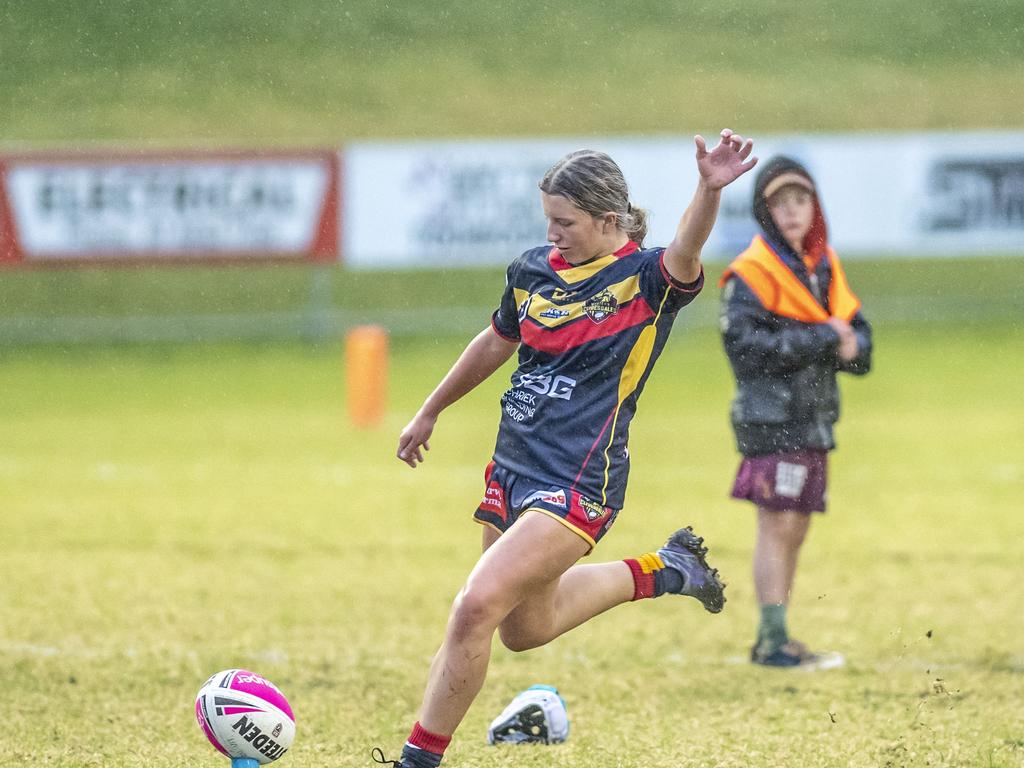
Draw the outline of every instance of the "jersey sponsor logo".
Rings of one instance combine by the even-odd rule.
[[[776,468],[775,493],[779,496],[796,499],[800,497],[803,492],[808,476],[808,467],[803,465],[779,461]]]
[[[506,392],[505,399],[517,401],[528,406],[536,406],[536,395],[517,389],[513,389]]]
[[[551,295],[550,300],[557,302],[564,302],[569,300],[576,296],[579,290],[569,290],[569,291],[559,288],[555,288]]]
[[[521,374],[515,385],[555,399],[570,400],[577,381],[573,378],[561,375],[552,376],[547,374]]]
[[[550,308],[539,313],[539,317],[549,319],[559,319],[567,317],[571,314],[568,310]]]
[[[523,502],[523,506],[526,507],[538,501],[548,503],[563,508],[567,508],[567,498],[564,489],[560,489],[556,492],[548,491],[538,491],[528,496]]]
[[[511,389],[504,394],[502,400],[503,408],[506,414],[513,420],[517,422],[524,422],[533,418],[536,412],[536,396],[518,389]]]
[[[606,289],[586,301],[583,306],[583,310],[588,317],[595,323],[600,323],[617,313],[619,304],[618,299],[614,296],[610,290]]]

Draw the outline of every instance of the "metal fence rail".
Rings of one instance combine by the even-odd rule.
[[[353,327],[366,324],[378,324],[397,337],[471,335],[487,325],[493,306],[474,306],[365,310],[312,306],[304,310],[206,314],[123,315],[113,316],[0,317],[0,348],[33,345],[77,345],[82,344],[294,341],[320,343],[341,337]],[[1024,324],[1024,296],[1010,296],[991,301],[918,296],[914,297],[885,297],[867,302],[866,311],[874,325],[918,323],[963,323],[1003,321],[1016,325]],[[717,324],[718,296],[708,296],[680,313],[676,327],[706,328]]]

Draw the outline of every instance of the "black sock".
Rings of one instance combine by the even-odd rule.
[[[681,572],[673,568],[665,567],[654,572],[655,584],[655,592],[656,596],[664,594],[667,592],[678,593],[684,586],[685,580]]]
[[[437,768],[440,764],[442,756],[438,754],[413,746],[407,742],[402,750],[401,763],[405,768]]]

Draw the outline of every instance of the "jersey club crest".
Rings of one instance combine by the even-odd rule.
[[[618,312],[618,302],[615,296],[608,290],[606,289],[595,295],[586,301],[583,306],[583,310],[588,317],[595,323],[600,323]]]

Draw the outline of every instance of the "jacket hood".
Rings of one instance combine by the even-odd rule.
[[[812,192],[814,200],[814,216],[811,227],[804,239],[803,247],[805,254],[815,261],[825,252],[828,240],[827,227],[821,207],[816,185],[810,174],[804,166],[790,157],[778,155],[765,162],[755,179],[752,206],[753,215],[764,235],[772,244],[792,256],[797,256],[777,227],[768,208],[766,191],[774,193],[779,188],[777,181],[784,182],[784,177],[790,177],[791,183],[806,184]]]

